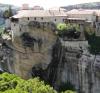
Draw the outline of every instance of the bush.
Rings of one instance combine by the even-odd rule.
[[[41,81],[38,77],[36,78],[31,79],[27,80],[24,80],[17,76],[13,74],[3,73],[4,74],[0,74],[0,93],[57,93],[57,91],[52,88],[54,87],[51,87],[51,86],[44,83],[44,81]],[[75,93],[75,92],[68,90],[69,91],[61,92],[62,93]]]
[[[95,54],[96,54],[100,53],[100,37],[98,37],[94,34],[96,33],[89,34],[88,32],[85,32],[86,39],[87,39],[90,46],[89,45],[89,49],[90,53]]]
[[[57,28],[58,34],[60,37],[66,37],[67,36],[69,38],[77,38],[75,39],[79,38],[80,34],[80,28],[78,24],[68,24],[62,23],[64,24],[61,23],[59,24],[57,24]]]
[[[0,93],[57,93],[53,88],[48,85],[44,85],[46,84],[44,82],[39,80],[39,78],[30,79],[28,80],[24,80],[17,76],[13,74],[3,73],[4,74],[0,74]]]
[[[62,31],[67,29],[67,25],[64,23],[61,23],[57,24],[57,30],[58,30]]]
[[[95,29],[92,27],[89,26],[85,28],[86,33],[89,35],[93,35],[95,33]]]

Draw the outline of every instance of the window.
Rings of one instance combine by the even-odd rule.
[[[21,29],[20,27],[20,31],[21,33]]]
[[[57,21],[56,18],[55,21]]]
[[[36,17],[33,19],[36,20]]]
[[[28,19],[29,21],[29,16]]]
[[[41,20],[43,20],[43,17],[41,17]]]
[[[16,26],[15,23],[14,26]]]

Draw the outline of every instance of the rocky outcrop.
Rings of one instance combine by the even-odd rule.
[[[25,29],[22,30],[21,36],[16,36],[13,42],[3,42],[2,40],[2,45],[0,45],[0,68],[11,73],[14,73],[20,76],[25,79],[27,79],[31,77],[35,77],[38,76],[54,87],[55,89],[59,91],[61,86],[63,86],[60,84],[72,84],[79,93],[100,93],[100,55],[93,55],[89,53],[88,48],[88,42],[84,40],[85,41],[80,40],[82,41],[76,40],[64,41],[60,38],[59,37],[57,38],[53,31],[50,30],[52,29],[42,28],[44,29],[39,28],[35,27],[37,28],[31,27],[33,28],[28,28],[28,31],[24,30],[26,29],[23,27],[21,27]],[[65,88],[68,86],[64,86]]]
[[[0,68],[2,71],[9,72],[9,73],[14,73],[14,63],[13,63],[13,49],[11,48],[4,41],[2,42],[2,40],[0,40]],[[11,42],[10,45],[11,45]],[[0,38],[1,39],[1,38]]]
[[[15,73],[22,77],[23,78],[27,79],[27,78],[31,77],[31,75],[32,67],[33,67],[38,64],[42,64],[42,68],[45,69],[46,69],[48,65],[51,61],[52,57],[51,54],[52,56],[52,48],[56,41],[56,37],[54,33],[51,29],[44,27],[43,30],[40,26],[40,28],[36,27],[30,27],[29,25],[28,29],[24,30],[25,29],[22,29],[23,34],[22,32],[21,36],[15,37],[13,44],[13,47],[18,51],[14,51],[14,61],[15,59],[14,63]],[[25,27],[21,27],[23,28]]]
[[[99,85],[100,79],[99,72],[100,68],[99,61],[100,60],[98,55],[93,55],[89,53],[87,48],[88,46],[88,45],[87,41],[74,41],[74,43],[72,42],[67,41],[63,41],[63,43],[60,39],[61,42],[58,42],[58,40],[53,48],[52,59],[52,60],[50,64],[48,66],[46,70],[43,70],[41,66],[41,70],[39,67],[35,67],[39,69],[40,70],[32,69],[34,75],[32,76],[38,76],[51,84],[56,90],[60,90],[59,89],[62,83],[63,84],[67,84],[69,82],[75,87],[76,91],[78,91],[80,93],[99,93],[100,91],[99,86],[100,88],[100,83]],[[41,73],[41,75],[39,71],[41,71],[44,73]],[[34,73],[38,72],[37,73],[39,74],[34,74]]]

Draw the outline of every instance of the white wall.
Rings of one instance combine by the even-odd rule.
[[[13,31],[13,36],[19,36],[20,34],[20,27],[18,23],[11,23],[11,31]]]

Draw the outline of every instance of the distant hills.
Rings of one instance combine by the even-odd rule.
[[[77,9],[81,9],[79,8],[84,9],[100,9],[100,2],[95,2],[91,3],[86,3],[73,5],[65,6],[61,7],[67,10]]]

